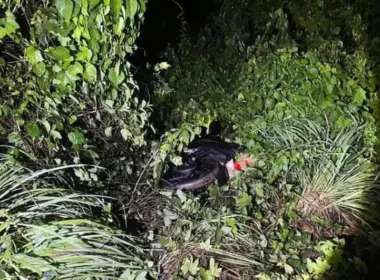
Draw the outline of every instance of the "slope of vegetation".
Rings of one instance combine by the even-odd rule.
[[[376,1],[308,0],[235,0],[213,1],[220,8],[196,36],[183,22],[178,44],[166,48],[160,57],[154,49],[154,59],[163,58],[155,65],[138,65],[145,68],[149,85],[138,84],[130,61],[137,48],[136,43],[146,8],[145,0],[86,0],[22,1],[0,0],[0,139],[2,151],[0,165],[0,261],[0,279],[369,279],[375,279],[377,271],[376,261],[380,247],[378,231],[378,142],[379,35],[376,27],[380,9]],[[223,137],[246,146],[255,163],[222,188],[213,185],[204,190],[186,193],[162,188],[159,180],[167,162],[180,163],[179,152],[215,119],[224,126]],[[180,12],[178,19],[186,18],[186,9],[180,8],[181,1],[173,3]]]
[[[213,119],[218,119],[227,126],[233,124],[233,132],[225,130],[225,136],[248,147],[257,164],[223,189],[210,188],[209,196],[188,194],[182,201],[205,204],[204,208],[193,213],[217,212],[211,217],[195,215],[183,217],[183,209],[178,213],[179,219],[193,222],[189,229],[184,225],[171,237],[177,251],[184,252],[182,265],[190,270],[179,270],[179,279],[192,275],[206,279],[201,270],[190,271],[191,267],[207,266],[207,261],[200,265],[204,256],[213,256],[224,268],[220,275],[234,279],[234,274],[252,280],[255,276],[261,279],[357,279],[377,270],[370,262],[376,250],[377,209],[377,152],[378,86],[377,57],[372,54],[378,45],[376,37],[367,35],[377,8],[371,2],[353,1],[349,4],[338,1],[231,1],[225,1],[214,21],[203,29],[197,39],[184,37],[178,47],[167,50],[167,60],[171,66],[157,83],[158,107],[166,109],[161,111],[161,119],[169,129],[176,126],[178,131],[167,133],[167,144],[162,149],[181,149],[198,126],[208,125]],[[187,251],[189,244],[203,242],[207,239],[207,249]],[[200,231],[202,223],[212,224],[211,220],[219,224],[211,230]],[[211,253],[214,248],[225,251],[219,258]],[[239,257],[256,262],[243,264]],[[186,231],[185,237],[177,235],[179,231]],[[229,255],[229,264],[223,263]],[[229,244],[232,236],[234,245]],[[367,267],[363,259],[369,262]]]

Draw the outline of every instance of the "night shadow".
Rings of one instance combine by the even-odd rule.
[[[140,30],[140,34],[136,42],[138,49],[133,53],[129,59],[132,65],[134,77],[140,88],[138,94],[141,99],[149,100],[151,104],[156,104],[154,92],[154,86],[157,81],[154,70],[154,65],[165,60],[165,52],[169,47],[178,48],[178,44],[181,39],[180,35],[185,35],[192,38],[196,38],[203,27],[211,20],[213,12],[217,11],[221,1],[211,0],[156,0],[152,1],[148,1],[143,23]],[[157,131],[153,132],[148,128],[149,132],[147,136],[150,139],[155,139],[165,132],[165,128],[159,117],[159,108],[154,108],[149,120]]]
[[[372,230],[365,230],[360,234],[352,236],[346,236],[345,239],[346,243],[344,247],[344,256],[353,258],[358,257],[365,263],[368,270],[367,273],[359,273],[360,275],[342,273],[331,278],[325,278],[328,279],[363,279],[367,280],[378,279],[380,278],[380,267],[379,263],[380,255],[380,225],[373,225]],[[367,30],[367,35],[365,47],[365,51],[368,59],[368,63],[373,66],[373,73],[376,80],[376,91],[380,90],[380,1],[376,0],[360,1],[350,1],[355,4],[362,19],[362,22],[366,24]],[[380,138],[380,98],[372,107],[371,112],[375,117],[377,125],[377,137]],[[380,213],[380,204],[376,203],[375,213]],[[375,193],[376,201],[379,201],[380,193]],[[376,148],[378,153],[380,146],[380,140]],[[380,164],[380,159],[377,155],[376,163]]]

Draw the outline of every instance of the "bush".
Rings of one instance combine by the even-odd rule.
[[[2,279],[24,278],[37,277],[41,279],[105,279],[123,277],[130,279],[145,277],[149,273],[154,276],[153,264],[139,245],[139,240],[120,231],[115,226],[111,212],[111,200],[104,197],[82,194],[68,190],[66,186],[58,187],[43,178],[48,173],[60,172],[66,168],[60,167],[55,169],[32,172],[18,166],[14,166],[6,162],[3,156],[0,162],[0,185],[1,201],[0,205],[2,220],[0,231],[1,235],[1,248],[0,257],[1,263],[0,274]],[[59,182],[59,176],[54,180]]]
[[[138,239],[126,234],[118,228],[112,213],[119,200],[75,192],[70,188],[82,188],[88,192],[94,192],[90,187],[97,186],[96,191],[104,193],[104,186],[110,186],[110,181],[103,181],[98,168],[83,169],[82,165],[66,166],[71,163],[99,163],[111,168],[112,184],[124,185],[125,178],[135,176],[140,179],[143,173],[140,164],[144,165],[146,160],[145,132],[151,108],[149,104],[139,96],[139,88],[132,74],[128,58],[136,48],[135,43],[145,8],[145,0],[108,1],[56,0],[52,1],[0,1],[0,138],[1,148],[9,150],[6,160],[0,162],[0,188],[2,221],[1,226],[1,259],[0,278],[77,279],[93,279],[146,278],[148,273],[155,278],[153,265]],[[60,171],[60,177],[43,179],[38,177],[52,171]],[[12,166],[18,162],[35,170],[43,170],[31,173],[25,168]],[[45,170],[46,166],[59,166],[51,170]]]
[[[306,118],[337,132],[357,122],[365,125],[363,142],[367,150],[367,156],[371,156],[377,143],[375,117],[373,113],[376,107],[377,98],[376,93],[377,85],[375,75],[365,53],[360,49],[348,53],[343,42],[334,37],[332,41],[322,40],[316,45],[301,46],[291,36],[296,36],[288,29],[289,23],[287,14],[278,9],[272,16],[263,33],[255,42],[254,46],[248,46],[244,55],[247,60],[235,58],[236,65],[226,62],[224,69],[216,58],[204,59],[204,55],[215,48],[214,44],[204,46],[201,40],[194,48],[184,41],[181,57],[174,55],[173,70],[168,71],[167,83],[170,89],[159,105],[164,107],[173,116],[174,124],[188,123],[194,125],[207,125],[211,120],[216,118],[226,123],[233,122],[235,127],[234,139],[249,147],[252,153],[266,158],[275,167],[271,167],[274,178],[282,170],[287,170],[288,161],[303,163],[303,158],[299,150],[290,151],[272,150],[271,144],[260,131],[269,130],[285,122],[290,123],[292,119]],[[297,154],[296,158],[288,153]],[[223,43],[220,48],[224,48]]]
[[[147,102],[138,98],[138,87],[133,78],[127,58],[136,49],[134,44],[145,7],[144,0],[112,1],[88,1],[57,0],[38,2],[23,1],[19,2],[9,1],[0,3],[0,13],[6,12],[5,27],[1,27],[0,42],[2,46],[0,80],[2,95],[0,101],[1,129],[4,141],[24,150],[39,160],[51,163],[53,159],[72,162],[78,156],[83,163],[119,152],[124,145],[140,146],[144,144],[144,126],[148,119],[150,108]],[[13,148],[12,153],[16,157],[19,151]],[[13,52],[9,50],[13,45],[17,48]],[[28,22],[28,26],[19,26],[24,22]]]
[[[378,87],[376,61],[370,54],[370,41],[366,27],[369,12],[367,4],[360,1],[344,5],[342,1],[239,1],[226,0],[217,18],[201,32],[196,43],[188,38],[182,39],[178,48],[167,50],[167,60],[172,67],[161,71],[161,79],[157,85],[157,106],[163,108],[160,121],[165,122],[167,129],[160,147],[162,162],[167,157],[175,163],[179,163],[176,155],[202,126],[207,126],[216,118],[224,124],[234,124],[234,131],[225,137],[245,145],[256,160],[256,165],[237,177],[221,190],[211,185],[208,196],[192,194],[185,198],[177,192],[182,205],[176,205],[177,198],[171,198],[172,212],[163,213],[165,218],[176,220],[175,229],[170,239],[161,242],[168,251],[163,260],[170,275],[203,277],[199,271],[210,269],[209,260],[211,256],[217,263],[225,265],[222,259],[212,254],[210,248],[222,249],[224,256],[236,251],[239,256],[231,256],[231,262],[244,257],[264,264],[237,262],[235,267],[228,267],[228,271],[244,279],[252,279],[253,275],[261,279],[337,279],[346,275],[359,278],[368,271],[360,257],[366,254],[351,255],[343,241],[334,237],[352,235],[355,240],[361,233],[366,240],[367,234],[357,231],[358,227],[376,224],[375,210],[378,205],[373,199],[378,192],[376,159],[377,153]],[[234,220],[224,221],[223,213],[228,213]],[[213,211],[218,212],[218,218],[209,218]],[[204,228],[211,230],[211,234],[201,232]],[[219,227],[212,228],[214,220]],[[162,236],[168,232],[162,229]]]

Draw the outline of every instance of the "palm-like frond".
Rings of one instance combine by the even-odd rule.
[[[46,170],[32,173],[21,168],[10,167],[4,160],[0,164],[0,216],[2,221],[0,225],[1,245],[0,257],[2,262],[0,269],[0,279],[13,279],[17,277],[21,279],[27,279],[32,273],[42,279],[134,279],[133,275],[146,275],[150,270],[144,261],[148,259],[143,249],[138,246],[137,240],[112,227],[110,219],[94,218],[93,209],[106,209],[102,197],[75,193],[65,188],[58,188],[38,178],[41,174],[56,170]]]
[[[365,157],[365,150],[363,146],[363,138],[365,125],[361,126],[353,119],[353,125],[339,131],[329,126],[327,121],[323,126],[306,118],[294,119],[290,118],[279,124],[273,124],[257,131],[267,141],[267,145],[274,150],[291,150],[295,149],[304,153],[305,159],[305,164],[296,170],[302,191],[301,198],[297,208],[305,215],[322,213],[327,217],[338,216],[348,223],[352,223],[355,219],[365,223],[373,221],[374,193],[378,187],[376,166],[370,159]]]
[[[342,217],[346,223],[352,224],[354,220],[359,220],[363,223],[367,224],[373,221],[373,213],[375,205],[374,199],[374,193],[378,188],[376,165],[369,160],[362,157],[361,138],[363,132],[362,128],[353,126],[338,133],[334,138],[330,138],[325,147],[325,153],[308,162],[303,170],[299,175],[299,179],[302,190],[302,197],[300,201],[299,206],[305,214],[311,214],[322,213],[326,215],[338,215]]]

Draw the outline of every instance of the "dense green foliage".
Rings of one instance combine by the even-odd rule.
[[[230,67],[229,56],[222,63],[219,56],[212,58],[215,46],[205,46],[202,40],[193,47],[189,42],[185,42],[179,54],[173,59],[174,67],[173,71],[169,71],[168,84],[171,90],[163,97],[162,106],[169,104],[169,113],[162,118],[168,119],[168,114],[173,114],[175,123],[187,122],[202,125],[215,118],[233,122],[237,128],[236,135],[243,143],[256,152],[264,152],[266,157],[270,156],[267,149],[270,145],[260,133],[262,129],[267,130],[287,119],[308,118],[319,124],[327,125],[336,132],[355,123],[367,124],[364,134],[364,144],[368,149],[368,153],[372,154],[376,141],[376,131],[375,118],[372,114],[377,103],[376,88],[377,84],[376,77],[364,51],[360,49],[347,53],[343,42],[337,39],[332,41],[320,39],[319,44],[304,47],[292,35],[293,30],[289,29],[287,15],[279,9],[272,18],[260,38],[253,45],[248,47],[244,59],[235,58],[235,64]],[[304,151],[287,151],[287,161],[296,164],[303,161],[302,157],[293,155]],[[278,158],[269,160],[275,162],[284,158],[281,153]],[[189,47],[192,51],[186,56]],[[211,54],[207,57],[201,54]],[[170,111],[171,104],[175,104]],[[225,48],[224,44],[219,48]]]
[[[3,155],[0,164],[1,214],[2,222],[0,230],[2,243],[0,279],[29,279],[34,276],[40,279],[67,279],[80,278],[103,279],[107,277],[127,277],[141,279],[151,270],[152,264],[143,249],[139,247],[136,239],[116,229],[111,211],[110,202],[105,203],[103,197],[73,192],[64,187],[58,187],[40,178],[44,174],[65,169],[61,168],[33,173],[17,166],[13,166],[6,162]],[[96,210],[102,214],[97,218],[93,217]]]
[[[227,189],[210,193],[219,199],[196,212],[205,214],[178,219],[194,221],[193,228],[202,229],[201,223],[211,224],[213,219],[206,214],[214,208],[220,214],[216,220],[220,227],[211,230],[216,236],[207,235],[211,242],[210,248],[218,248],[231,252],[240,252],[246,258],[265,263],[263,272],[258,275],[260,279],[342,279],[359,277],[360,273],[366,273],[367,268],[358,255],[350,255],[344,251],[344,243],[330,238],[349,234],[350,230],[378,222],[375,212],[378,206],[372,198],[377,191],[377,166],[372,162],[377,160],[378,76],[376,65],[379,59],[373,55],[378,40],[369,37],[367,27],[373,4],[360,1],[348,4],[342,1],[224,1],[219,16],[200,33],[199,39],[183,38],[178,48],[167,50],[168,63],[172,65],[158,83],[157,97],[162,119],[168,128],[177,127],[176,133],[168,133],[167,142],[161,148],[166,154],[169,149],[181,148],[192,128],[208,124],[215,118],[226,124],[233,124],[235,132],[223,131],[227,137],[247,146],[257,163],[253,170],[236,179]],[[255,226],[250,239],[245,243],[236,235],[245,231],[246,220],[227,221],[221,216],[226,210],[230,216],[239,215],[253,217]],[[257,274],[242,264],[248,270],[235,272],[251,280]],[[175,241],[195,243],[187,229],[181,228],[190,235]],[[376,234],[367,229],[363,239],[371,240]],[[235,236],[235,249],[229,248],[229,236]],[[226,204],[225,197],[234,196],[236,204]],[[206,233],[195,233],[204,242]],[[261,271],[262,267],[257,264],[248,266]],[[367,257],[373,254],[362,248]],[[195,203],[200,198],[196,196],[191,198]],[[377,249],[373,242],[368,248]],[[235,265],[230,271],[238,271]],[[190,261],[186,255],[184,263]]]
[[[115,174],[121,170],[125,175],[121,181],[131,174],[133,161],[126,161],[121,157],[126,154],[131,155],[141,146],[145,145],[145,127],[150,111],[150,105],[137,96],[138,87],[132,75],[127,57],[133,53],[145,7],[144,0],[118,1],[81,0],[27,1],[0,1],[0,129],[2,148],[9,151],[2,159],[0,168],[1,208],[1,279],[119,279],[145,279],[148,273],[155,277],[153,265],[147,254],[141,247],[141,240],[122,232],[113,214],[119,200],[72,191],[73,187],[90,191],[90,186],[102,187],[109,182],[99,180],[99,169],[76,165],[65,169],[68,163],[90,163],[113,164],[111,171]],[[23,168],[19,164],[31,165],[33,169],[56,165],[55,169],[32,172]],[[53,171],[57,176],[49,176]]]
[[[64,0],[22,1],[0,0],[0,142],[4,151],[0,165],[0,274],[2,279],[145,279],[203,279],[358,279],[369,272],[376,274],[376,267],[372,266],[380,248],[377,217],[378,197],[379,76],[380,40],[376,35],[378,5],[374,1],[312,0],[224,0],[219,11],[196,38],[181,33],[179,44],[164,51],[165,60],[155,65],[149,102],[143,98],[129,60],[137,48],[136,42],[146,9],[144,0]],[[221,188],[212,185],[205,191],[189,193],[161,188],[159,178],[168,161],[181,163],[180,151],[215,119],[224,126],[223,138],[246,145],[254,164]],[[148,120],[153,109],[157,118],[150,121],[164,128],[154,141],[148,141],[146,134],[153,131]],[[136,229],[130,220],[139,223]],[[364,241],[357,249],[354,244]]]
[[[138,33],[138,27],[145,8],[144,1],[84,1],[58,0],[35,3],[26,1],[18,2],[1,2],[1,7],[6,13],[5,34],[1,35],[0,39],[11,33],[12,43],[3,41],[7,48],[4,54],[7,60],[3,59],[1,75],[1,117],[2,133],[8,135],[8,142],[23,149],[40,160],[50,161],[59,159],[71,161],[75,155],[85,159],[95,159],[108,153],[113,146],[110,142],[111,136],[116,135],[112,139],[134,145],[144,145],[144,133],[142,129],[146,123],[149,112],[149,107],[146,102],[135,98],[134,91],[138,89],[130,71],[130,66],[125,58],[135,50],[134,42]],[[11,11],[24,17],[28,24],[27,34],[22,33]],[[15,44],[19,52],[7,54]]]

